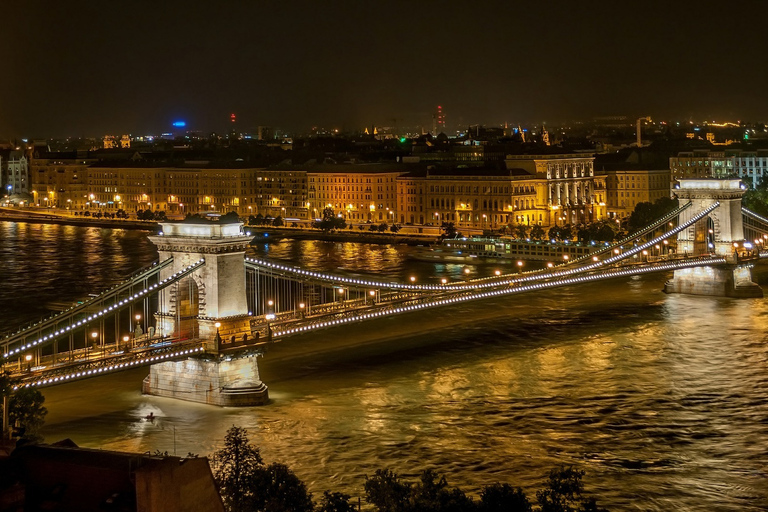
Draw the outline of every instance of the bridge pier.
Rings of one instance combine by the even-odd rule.
[[[676,270],[673,279],[665,284],[664,292],[742,298],[763,297],[763,291],[752,279],[751,271],[752,265],[739,259],[741,254],[748,258],[752,246],[744,237],[741,201],[745,188],[739,179],[681,179],[675,191],[681,201],[691,201],[695,207],[681,213],[679,221],[684,224],[697,212],[718,204],[710,214],[679,233],[677,240],[677,252],[695,256],[714,255],[723,257],[730,264],[723,266],[701,267]]]
[[[673,279],[667,282],[663,290],[666,293],[679,293],[697,295],[717,296],[737,298],[756,298],[763,297],[763,292],[761,287],[752,281],[751,265],[734,265],[726,267],[699,267],[676,270]]]
[[[142,392],[146,394],[220,406],[249,406],[262,405],[268,402],[268,388],[259,378],[259,372],[256,353],[245,356],[237,357],[218,356],[208,357],[191,357],[182,361],[172,361],[159,363],[151,366],[150,373],[143,381]]]

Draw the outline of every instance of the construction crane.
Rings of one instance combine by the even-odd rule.
[[[641,136],[641,125],[643,121],[652,122],[652,120],[650,116],[645,116],[647,117],[641,117],[637,119],[636,124],[637,147],[639,148],[642,147]]]

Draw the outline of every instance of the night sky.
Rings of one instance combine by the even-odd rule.
[[[51,1],[3,2],[0,42],[4,57],[0,78],[0,137],[98,136],[108,133],[156,133],[169,129],[173,119],[185,119],[192,130],[226,130],[229,113],[236,112],[241,130],[263,125],[303,131],[315,125],[349,130],[372,124],[431,127],[431,114],[439,103],[445,108],[449,128],[469,124],[558,122],[609,115],[651,115],[658,119],[700,119],[764,121],[768,118],[768,3],[764,0],[732,1],[511,1],[440,2],[424,1],[305,1],[179,2],[168,0],[107,2]]]

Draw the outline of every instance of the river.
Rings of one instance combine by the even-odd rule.
[[[221,447],[226,430],[233,425],[245,426],[267,462],[286,462],[318,497],[326,488],[361,497],[365,476],[385,467],[410,477],[429,467],[445,474],[449,483],[475,495],[482,485],[500,481],[522,486],[532,499],[550,469],[560,464],[575,464],[586,471],[585,485],[609,510],[752,511],[768,509],[768,301],[665,295],[659,291],[668,274],[617,280],[457,306],[330,330],[277,344],[259,360],[263,380],[270,386],[271,404],[258,408],[224,409],[139,394],[146,368],[44,389],[49,414],[43,434],[49,442],[69,437],[82,446],[116,450],[208,454]],[[72,302],[108,287],[157,257],[152,244],[138,231],[0,222],[0,260],[4,264],[0,293],[0,322],[11,327],[46,314],[49,307]],[[288,261],[314,269],[362,274],[366,271],[404,280],[413,275],[420,281],[462,278],[464,267],[413,262],[407,259],[408,247],[284,240],[254,246],[254,255]],[[472,275],[491,275],[494,268],[475,268]],[[151,411],[158,418],[151,423],[141,419]]]

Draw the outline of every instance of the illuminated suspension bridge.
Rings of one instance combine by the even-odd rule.
[[[247,397],[267,391],[259,381],[254,355],[266,344],[322,329],[467,302],[655,272],[675,272],[667,290],[696,293],[698,271],[723,272],[735,296],[757,293],[748,273],[755,261],[768,256],[762,245],[768,238],[768,220],[748,211],[728,216],[743,192],[739,183],[713,192],[699,181],[685,184],[680,194],[682,206],[636,233],[610,245],[598,247],[588,255],[539,270],[504,274],[465,281],[425,284],[317,272],[275,262],[244,257],[250,238],[241,234],[241,224],[195,223],[163,223],[163,233],[150,238],[159,248],[160,261],[92,299],[6,336],[1,342],[4,366],[17,380],[16,386],[46,386],[146,365],[153,369],[144,386],[146,392],[222,405],[243,405],[255,402]],[[214,364],[216,376],[206,390],[199,389],[201,375],[210,375]],[[205,367],[190,369],[189,360]],[[186,372],[194,373],[189,382],[184,381]],[[749,231],[750,240],[744,241],[744,231]],[[141,330],[141,319],[148,328]]]

